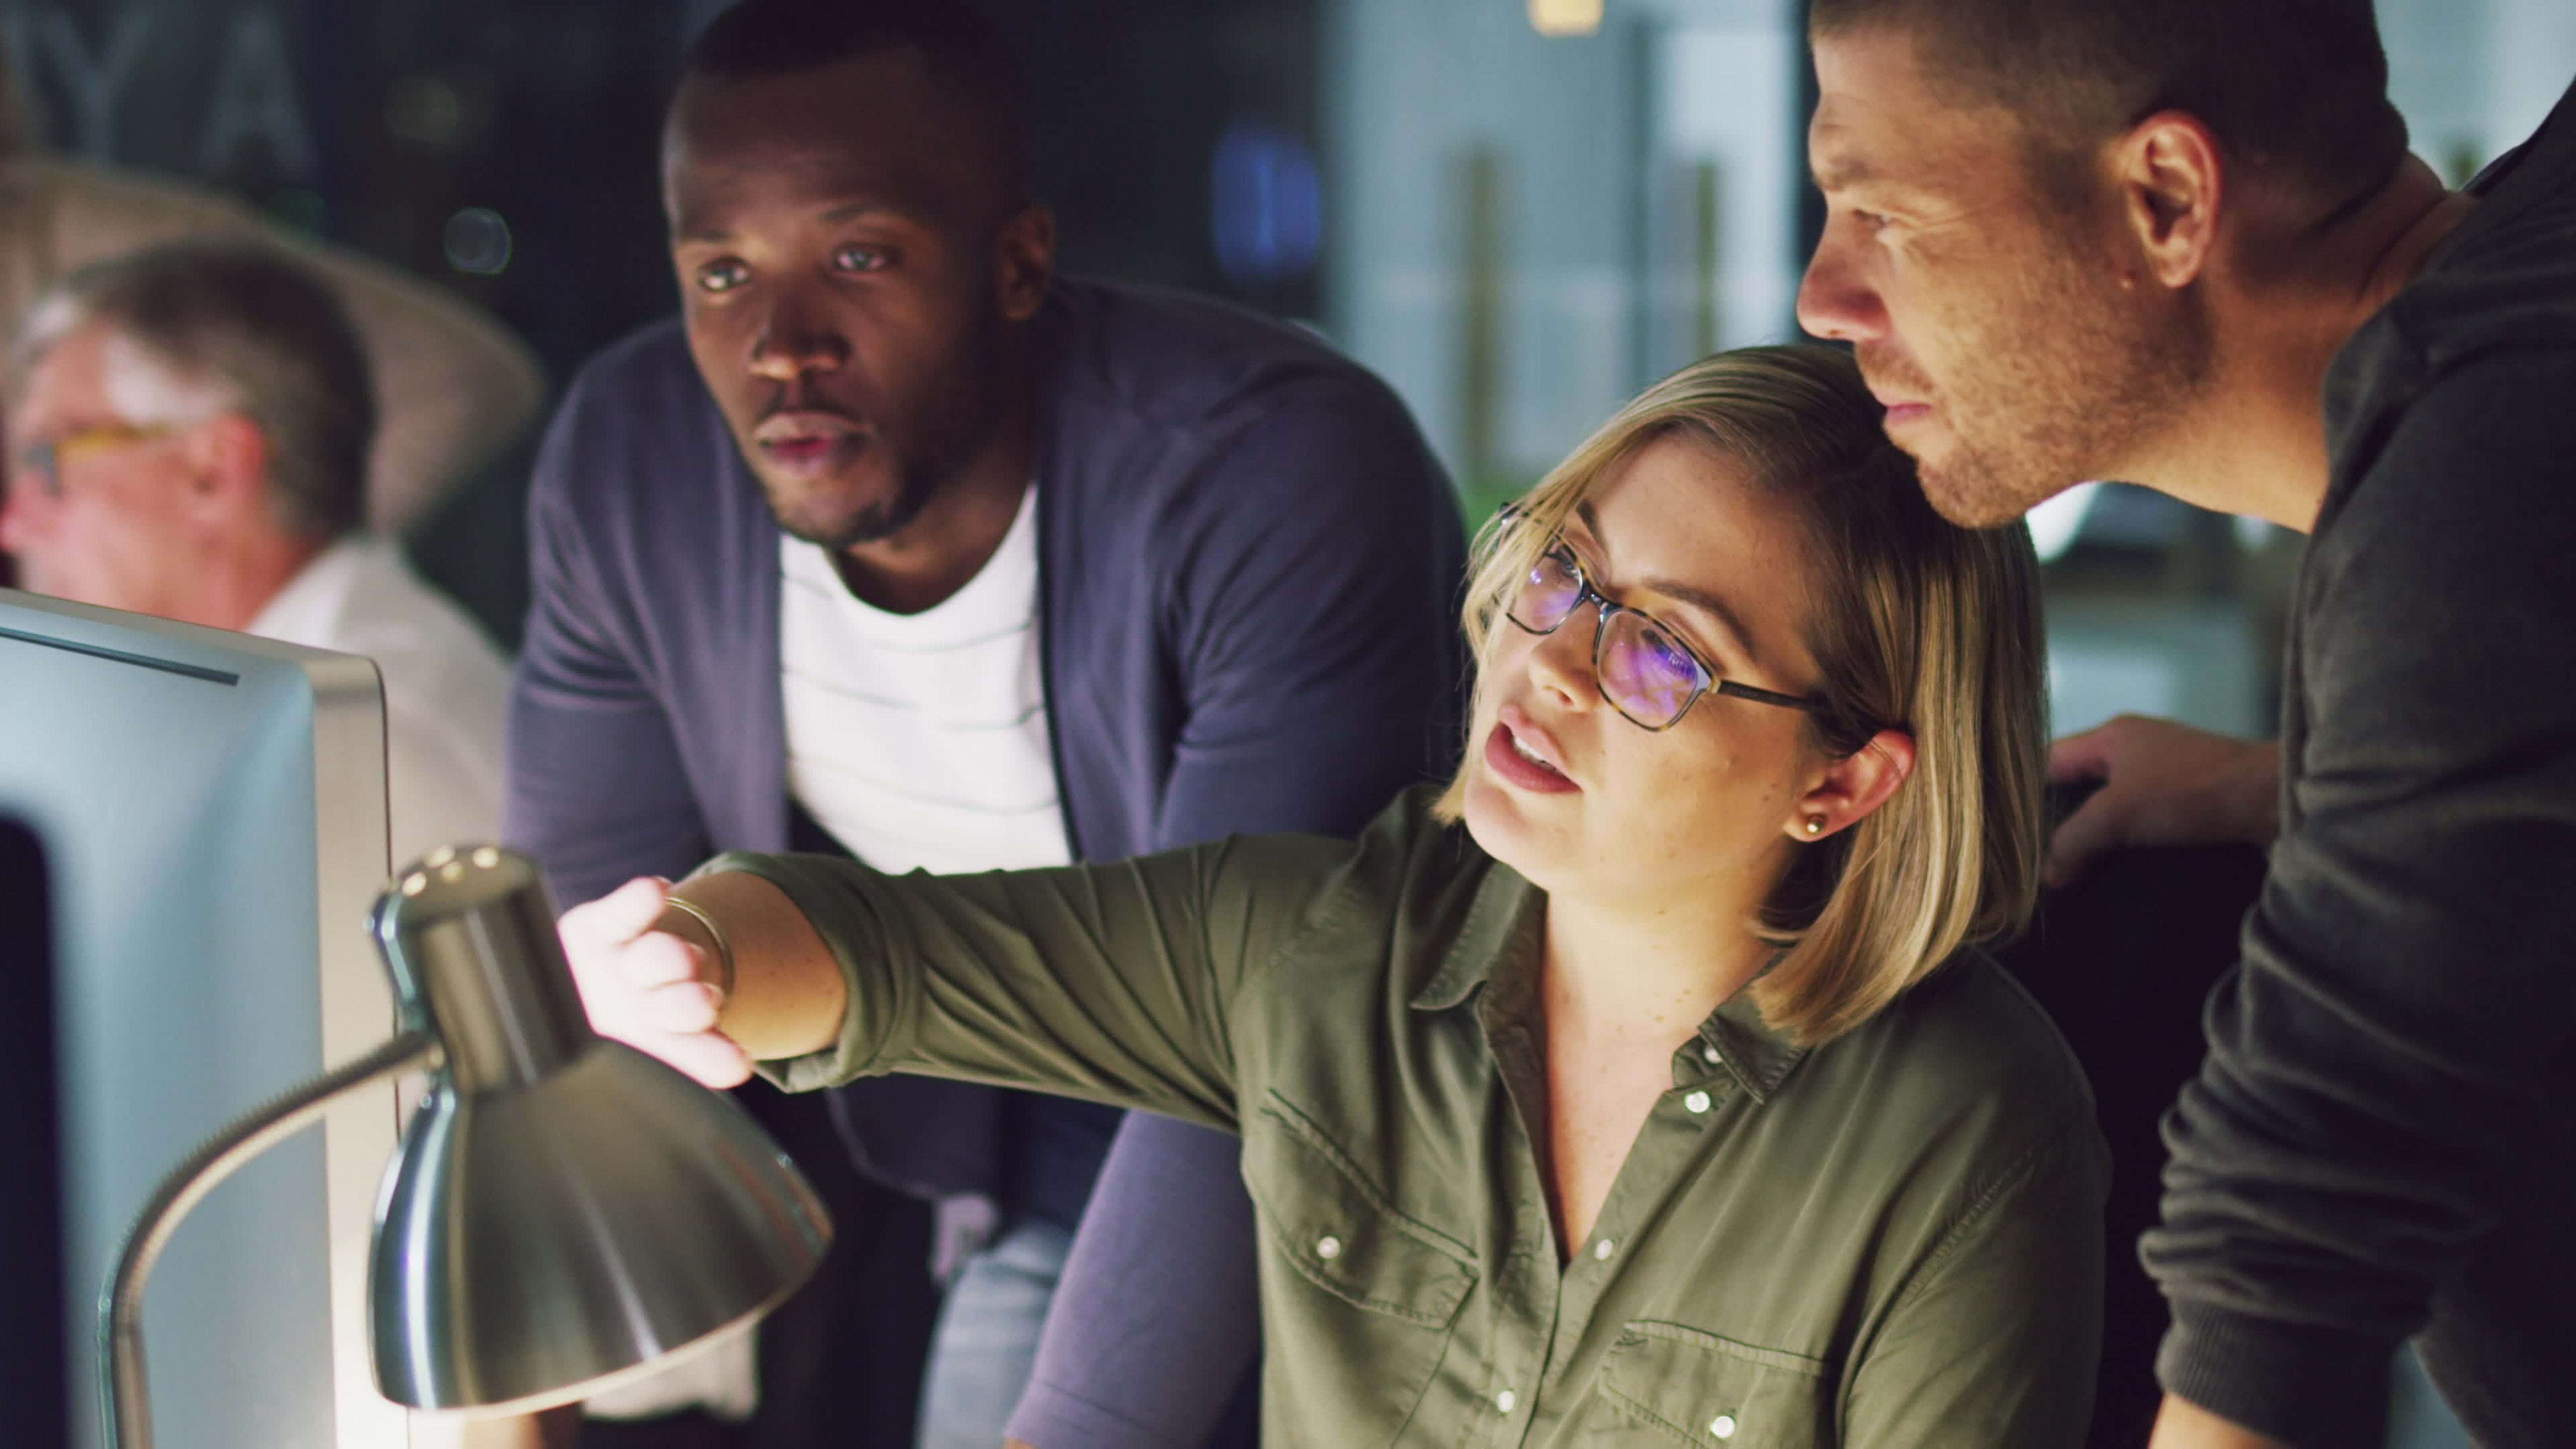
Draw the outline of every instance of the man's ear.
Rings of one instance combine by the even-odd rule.
[[[273,506],[269,490],[270,449],[260,428],[246,415],[229,411],[190,429],[183,451],[190,470],[187,494],[188,507],[209,520],[231,521],[254,517],[267,521]]]
[[[1883,729],[1853,755],[1827,763],[1819,779],[1800,797],[1785,830],[1791,839],[1804,842],[1823,839],[1862,820],[1886,802],[1912,773],[1916,758],[1915,742],[1907,731]]]
[[[2199,278],[2215,245],[2227,178],[2223,152],[2212,133],[2198,118],[2180,111],[2161,111],[2144,119],[2113,143],[2110,155],[2113,181],[2122,199],[2123,222],[2157,282],[2169,290],[2180,290]]]
[[[1052,285],[1055,272],[1056,225],[1052,210],[1043,203],[1031,202],[1002,225],[997,252],[997,293],[1002,313],[1011,322],[1024,322],[1036,315]]]

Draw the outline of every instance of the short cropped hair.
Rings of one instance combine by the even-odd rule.
[[[1846,830],[1797,851],[1795,864],[1751,928],[1783,953],[1751,989],[1767,1023],[1802,1042],[1823,1042],[1867,1020],[1970,943],[2017,933],[2036,902],[2042,853],[2047,716],[2036,557],[2023,524],[1976,532],[1945,522],[1926,501],[1911,460],[1888,441],[1877,405],[1848,353],[1814,344],[1743,349],[1703,359],[1655,385],[1621,410],[1478,538],[1463,623],[1480,675],[1493,657],[1499,612],[1546,542],[1620,464],[1658,438],[1690,438],[1739,460],[1800,520],[1812,575],[1806,641],[1819,667],[1822,708],[1809,714],[1810,742],[1835,759],[1855,754],[1885,727],[1912,733],[1916,765],[1890,800]],[[1440,802],[1449,819],[1463,812],[1463,772]]]
[[[1915,35],[1932,81],[1972,100],[2000,104],[2021,116],[2043,148],[2084,149],[2162,110],[2183,110],[2206,124],[2234,163],[2280,179],[2327,205],[2341,203],[2377,186],[2392,173],[2408,149],[2405,123],[2387,97],[2388,68],[2371,0],[1811,0],[1810,30],[1820,37],[1865,26],[1896,27]]]
[[[190,425],[227,412],[240,412],[259,428],[268,450],[267,480],[282,529],[298,535],[329,539],[356,527],[363,518],[366,469],[377,418],[367,355],[342,304],[331,288],[275,247],[251,243],[190,241],[161,246],[82,267],[34,305],[16,341],[14,362],[22,373],[66,335],[95,322],[120,342],[109,364],[135,375],[109,380],[122,410],[152,414],[124,418],[128,423]]]
[[[1007,42],[985,17],[963,0],[742,0],[717,16],[686,49],[683,77],[728,82],[792,73],[903,49],[917,50],[943,88],[985,122],[1008,187],[1024,191],[1029,161],[1025,78]]]

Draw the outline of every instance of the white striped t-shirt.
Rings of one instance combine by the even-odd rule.
[[[933,608],[914,615],[889,614],[852,596],[823,547],[789,537],[782,539],[781,663],[789,787],[796,801],[857,859],[878,870],[953,873],[1067,864],[1071,860],[1050,748],[1039,649],[1035,488],[1033,484],[996,554],[962,589]]]

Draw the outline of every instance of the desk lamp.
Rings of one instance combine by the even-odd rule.
[[[534,1409],[585,1397],[668,1353],[768,1311],[812,1273],[832,1235],[823,1207],[791,1163],[740,1109],[661,1062],[592,1032],[555,930],[553,905],[531,861],[486,845],[438,850],[395,877],[368,918],[398,995],[402,1030],[384,1045],[295,1089],[225,1129],[179,1166],[150,1197],[127,1240],[102,1302],[101,1342],[110,1449],[151,1449],[151,1428],[141,1329],[143,1292],[152,1267],[186,1213],[233,1170],[320,1116],[332,1099],[382,1077],[420,1069],[435,1074],[380,1191],[369,1271],[369,1331],[377,1382],[388,1399],[417,1409]]]

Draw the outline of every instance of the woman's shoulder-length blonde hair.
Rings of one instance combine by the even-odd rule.
[[[2042,851],[2046,706],[2036,560],[2023,525],[1973,532],[1941,519],[1925,500],[1911,460],[1886,440],[1880,408],[1848,355],[1825,346],[1797,345],[1734,350],[1690,365],[1635,398],[1476,539],[1463,625],[1480,672],[1490,657],[1501,603],[1557,529],[1621,462],[1660,437],[1692,438],[1736,458],[1798,515],[1808,546],[1806,642],[1820,670],[1810,737],[1830,757],[1849,756],[1889,727],[1913,736],[1916,763],[1889,801],[1853,826],[1800,852],[1753,928],[1783,952],[1751,989],[1767,1023],[1800,1042],[1819,1043],[1866,1021],[1968,944],[2017,932],[2035,904]],[[1441,813],[1455,820],[1463,807],[1463,773],[1440,800]]]

